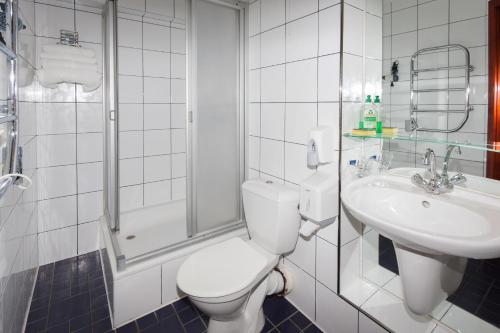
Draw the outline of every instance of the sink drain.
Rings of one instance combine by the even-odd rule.
[[[432,205],[427,201],[422,201],[422,205],[424,208],[428,208]]]
[[[133,235],[130,235],[126,237],[127,240],[131,240],[135,238],[137,236]]]

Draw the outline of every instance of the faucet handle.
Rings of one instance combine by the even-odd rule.
[[[455,185],[457,185],[465,183],[467,180],[467,178],[461,173],[457,173],[449,179],[449,182]]]

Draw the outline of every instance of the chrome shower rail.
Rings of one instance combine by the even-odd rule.
[[[411,58],[410,79],[410,119],[405,122],[406,131],[410,132],[417,131],[451,133],[460,130],[465,124],[469,117],[469,112],[473,110],[470,104],[469,93],[470,95],[470,72],[474,70],[470,63],[470,54],[467,48],[458,44],[447,45],[427,48],[419,50],[413,54]],[[464,70],[464,86],[460,87],[436,88],[429,88],[415,89],[415,81],[418,77],[419,73],[438,71],[460,70]],[[464,91],[465,104],[463,109],[451,109],[447,110],[431,109],[420,109],[416,100],[416,95],[423,93],[435,93],[444,92],[448,93],[448,101],[450,92],[456,92]],[[442,51],[450,52],[455,50],[463,51],[465,61],[464,65],[428,68],[417,68],[416,63],[419,56],[426,54]],[[457,126],[451,129],[444,129],[419,127],[416,117],[416,113],[463,113],[463,118]]]

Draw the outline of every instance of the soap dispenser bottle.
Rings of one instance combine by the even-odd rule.
[[[374,108],[376,115],[376,132],[378,133],[382,133],[383,124],[382,123],[381,119],[382,115],[381,116],[382,111],[382,107],[381,103],[380,98],[379,96],[375,96],[374,103]]]
[[[376,129],[377,121],[377,117],[374,105],[371,98],[371,95],[367,95],[364,107],[363,120],[363,128],[366,129]]]

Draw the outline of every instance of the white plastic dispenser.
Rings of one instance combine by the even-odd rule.
[[[334,132],[332,127],[324,126],[319,126],[310,130],[307,145],[307,163],[309,167],[315,167],[320,164],[331,163],[334,158]]]
[[[300,234],[305,237],[309,237],[318,230],[334,222],[338,212],[338,180],[336,175],[332,175],[324,172],[318,171],[311,176],[305,179],[300,185],[300,202],[299,211],[302,217],[305,221],[300,230]]]

